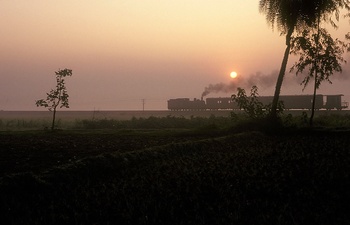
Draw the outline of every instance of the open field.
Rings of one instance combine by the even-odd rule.
[[[277,135],[258,132],[246,132],[240,133],[191,130],[163,130],[132,130],[58,131],[54,132],[32,131],[0,132],[0,140],[0,208],[3,224],[350,224],[350,216],[347,208],[350,201],[350,135],[349,131],[321,130],[316,131],[304,130],[281,132]]]
[[[59,129],[69,130],[84,129],[129,129],[150,128],[154,129],[173,128],[199,128],[204,126],[228,127],[239,123],[242,119],[246,118],[246,114],[242,111],[225,111],[220,111],[128,111],[60,111],[57,113],[55,127]],[[52,113],[48,111],[0,111],[0,131],[41,130],[46,130],[51,127],[52,119]],[[315,126],[350,127],[350,115],[349,111],[316,111],[315,120]],[[289,126],[293,124],[296,126],[308,126],[308,118],[310,112],[294,110],[292,111],[285,111],[282,117],[284,121]]]
[[[161,111],[149,111],[144,111],[57,111],[57,118],[68,121],[79,119],[108,119],[125,120],[129,120],[134,117],[136,118],[161,117],[171,116],[188,118],[193,117],[209,117],[213,115],[218,117],[219,116],[230,116],[230,111],[223,110],[211,111],[169,111],[165,110]],[[48,111],[0,111],[0,119],[46,119],[50,120],[52,117],[52,113]],[[350,114],[350,110],[343,110],[339,111],[335,110],[319,110],[314,112],[316,116],[321,115],[343,115]],[[285,114],[300,115],[304,112],[310,115],[310,111],[294,110],[284,111]],[[242,113],[242,111],[233,111],[236,113]]]
[[[58,111],[56,116],[60,119],[66,120],[87,119],[108,119],[125,120],[129,120],[133,118],[133,117],[138,118],[159,117],[173,116],[180,117],[190,118],[191,116],[208,117],[212,115],[221,116],[229,116],[231,112],[227,111],[179,111],[175,112],[169,111]],[[52,113],[48,111],[0,111],[0,118],[5,119],[52,119]]]

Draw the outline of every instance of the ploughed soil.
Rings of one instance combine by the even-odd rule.
[[[13,173],[30,172],[38,173],[48,169],[76,161],[87,157],[91,157],[106,153],[120,152],[120,153],[139,150],[167,144],[207,138],[208,134],[193,134],[186,132],[182,132],[151,130],[128,130],[124,131],[100,131],[88,132],[80,131],[58,131],[54,132],[44,131],[34,131],[0,132],[0,176]]]
[[[349,204],[350,198],[350,131],[311,131],[276,134],[267,134],[260,132],[247,132],[223,135],[218,133],[205,132],[160,130],[126,130],[122,131],[68,131],[46,132],[42,131],[4,132],[0,133],[0,200],[1,223],[6,224],[175,224],[345,224],[350,224]]]

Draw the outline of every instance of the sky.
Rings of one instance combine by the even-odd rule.
[[[245,1],[241,0],[175,0],[102,0],[59,0],[0,0],[1,27],[0,58],[0,110],[46,110],[35,106],[35,100],[46,98],[46,93],[55,87],[55,71],[66,68],[73,70],[73,76],[66,79],[66,86],[69,94],[70,110],[143,110],[167,110],[167,100],[173,98],[200,98],[205,90],[219,84],[228,85],[243,79],[247,89],[252,81],[256,81],[260,95],[273,95],[276,77],[284,54],[285,40],[277,30],[273,31],[259,11],[258,0]],[[350,73],[350,62],[343,67],[344,72],[332,79],[333,84],[323,83],[317,93],[324,94],[345,94],[344,99],[350,101],[349,77]],[[302,92],[301,78],[287,72],[281,94],[312,94],[311,86]],[[231,89],[221,92],[210,91],[205,97],[228,97],[236,91]],[[339,30],[332,32],[341,38],[349,31],[348,21],[341,21]],[[230,76],[231,71],[236,71],[238,75],[235,81]],[[292,55],[289,61],[290,66],[295,60]],[[349,53],[344,58],[350,61]]]

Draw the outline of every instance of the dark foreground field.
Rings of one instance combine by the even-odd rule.
[[[216,135],[184,131],[103,131],[85,132],[81,131],[39,132],[0,132],[0,207],[2,224],[208,224],[350,224],[350,133],[346,131],[312,131],[274,135],[255,132]]]

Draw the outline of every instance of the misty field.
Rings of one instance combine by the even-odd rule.
[[[319,120],[316,124],[323,125],[314,130],[298,126],[291,129],[282,128],[279,132],[267,132],[247,122],[236,124],[230,118],[212,117],[204,119],[196,118],[189,119],[169,117],[163,118],[133,119],[128,126],[140,124],[148,124],[148,128],[128,128],[106,127],[107,122],[118,124],[116,120],[98,120],[89,124],[90,128],[74,130],[59,130],[52,132],[42,130],[0,131],[0,209],[2,213],[2,223],[7,224],[350,224],[348,205],[350,201],[350,152],[350,134],[347,117],[335,117]],[[341,121],[341,126],[333,127],[324,125],[335,123]],[[180,124],[184,127],[165,127],[174,123]],[[293,118],[300,123],[303,118]]]
[[[85,127],[92,122],[95,124],[106,122],[110,125],[112,120],[115,124],[117,120],[119,124],[130,124],[129,120],[148,120],[151,118],[155,118],[159,119],[164,118],[170,118],[191,119],[189,120],[208,118],[229,118],[232,112],[227,110],[205,111],[174,111],[160,110],[158,111],[61,111],[57,112],[56,124],[58,129],[81,129],[90,128],[92,127]],[[51,125],[52,113],[48,111],[0,111],[0,130],[19,130],[48,129]],[[325,110],[319,110],[315,112],[316,116],[323,117],[346,117],[347,119],[350,114],[348,110],[335,111]],[[285,111],[285,115],[291,115],[295,117],[302,115],[302,113],[309,115],[311,111],[293,110]],[[241,114],[241,111],[235,111],[236,114]],[[343,122],[344,118],[339,120]],[[330,121],[326,118],[326,122]]]

